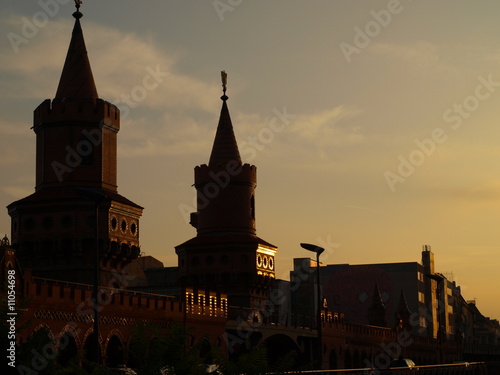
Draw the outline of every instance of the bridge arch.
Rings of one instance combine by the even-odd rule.
[[[78,332],[73,326],[68,324],[61,331],[58,336],[57,348],[58,352],[58,361],[62,366],[66,365],[73,360],[78,361],[78,354],[81,347],[81,343],[78,336]]]
[[[360,357],[358,349],[355,349],[354,352],[352,362],[352,368],[361,368],[362,366],[361,367]]]
[[[84,358],[92,362],[96,362],[95,353],[96,351],[94,347],[94,333],[93,328],[89,328],[86,332],[84,336],[83,343],[84,343],[82,348],[84,352]],[[99,334],[98,343],[99,348],[98,348],[101,359],[103,357],[102,344],[102,338]]]
[[[345,369],[349,369],[353,368],[352,357],[351,353],[349,349],[347,349],[345,350],[344,359],[344,367]]]
[[[338,369],[338,363],[337,354],[335,350],[335,348],[332,348],[330,352],[329,359],[329,368],[332,369]]]
[[[111,367],[115,367],[122,364],[125,364],[125,341],[120,331],[114,328],[109,334],[106,340],[105,344],[106,360],[106,364]]]
[[[54,340],[54,336],[51,329],[47,324],[43,323],[38,323],[40,324],[37,324],[33,330],[33,331],[32,335],[39,331],[40,330],[45,330],[47,331],[47,335],[53,340]]]

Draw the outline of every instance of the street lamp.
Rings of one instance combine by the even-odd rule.
[[[317,265],[316,269],[317,303],[317,322],[318,326],[317,329],[318,333],[319,363],[319,369],[322,369],[323,361],[323,350],[322,339],[323,341],[322,332],[322,324],[321,313],[322,303],[320,283],[320,265],[319,256],[323,253],[325,249],[321,247],[311,244],[305,243],[301,243],[300,246],[305,249],[312,252],[316,253],[316,261]]]
[[[100,279],[99,245],[99,208],[101,203],[107,196],[104,194],[95,190],[84,188],[74,188],[75,193],[95,203],[95,270],[93,290],[92,296],[94,309],[94,338],[93,343],[95,351],[95,355],[96,363],[100,364],[99,335],[99,315],[98,298]]]

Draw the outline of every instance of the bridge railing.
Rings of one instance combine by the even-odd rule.
[[[500,362],[479,362],[450,364],[417,366],[413,368],[401,368],[385,369],[369,368],[351,369],[317,370],[295,371],[280,373],[281,374],[293,375],[297,374],[312,375],[399,375],[484,375],[495,375],[500,374]],[[278,375],[278,373],[272,373],[266,375]]]
[[[273,311],[261,311],[249,308],[233,306],[229,306],[228,317],[231,320],[237,320],[241,319],[247,321],[258,323],[263,326],[270,325],[289,327],[308,329],[315,329],[316,325],[315,318],[309,316],[293,314],[277,310]]]

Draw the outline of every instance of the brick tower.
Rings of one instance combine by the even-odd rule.
[[[119,271],[128,263],[139,255],[139,220],[143,208],[117,193],[117,133],[120,127],[120,113],[116,106],[99,98],[94,81],[87,53],[80,21],[81,15],[78,4],[74,14],[75,22],[67,55],[55,97],[44,101],[35,109],[33,130],[36,134],[36,184],[34,194],[10,204],[7,209],[11,218],[12,243],[23,266],[33,269],[34,276],[92,284],[96,261],[96,238],[99,245],[98,250],[102,284],[108,285],[113,270]]]
[[[275,278],[275,264],[274,259],[277,247],[256,236],[255,209],[256,166],[242,163],[227,105],[226,86],[226,75],[222,71],[224,94],[221,98],[223,102],[214,142],[208,165],[204,164],[195,168],[195,187],[197,191],[197,212],[191,214],[191,223],[197,230],[197,236],[176,247],[182,285],[228,293],[229,305],[258,308],[266,298],[269,288]]]

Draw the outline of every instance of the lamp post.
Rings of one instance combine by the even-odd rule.
[[[319,369],[321,370],[323,366],[323,347],[322,343],[323,339],[322,332],[322,324],[321,313],[322,303],[320,283],[320,263],[319,259],[322,252],[323,253],[325,249],[321,247],[311,244],[305,243],[301,243],[300,246],[305,249],[312,252],[316,253],[316,261],[317,265],[316,270],[316,284],[317,304],[317,323],[318,339]]]
[[[75,193],[95,203],[95,262],[93,291],[92,295],[94,311],[94,328],[93,347],[94,345],[96,363],[100,364],[99,335],[99,313],[98,298],[100,279],[99,243],[99,206],[106,197],[106,195],[97,191],[85,188],[74,188]]]

